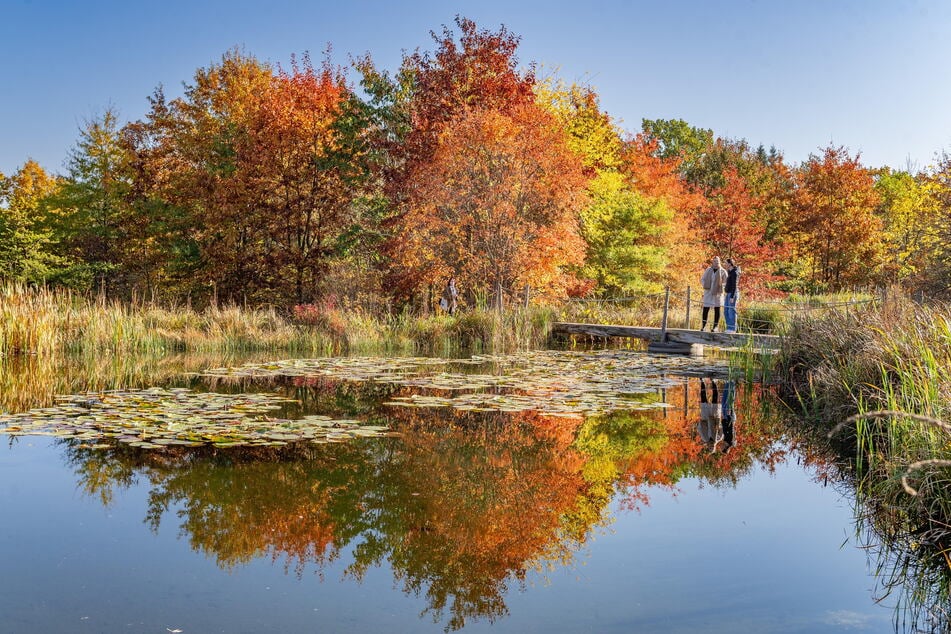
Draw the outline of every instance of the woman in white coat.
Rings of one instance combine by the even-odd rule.
[[[714,256],[709,267],[704,272],[701,278],[701,284],[704,290],[703,300],[701,332],[706,328],[710,308],[714,308],[714,318],[710,332],[716,331],[718,326],[725,295],[725,287],[728,275],[727,271],[722,267],[719,256]]]

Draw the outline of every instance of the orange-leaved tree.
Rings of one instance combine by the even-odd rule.
[[[655,238],[657,244],[665,247],[667,264],[658,280],[675,288],[684,288],[694,281],[698,267],[703,259],[700,239],[693,227],[693,216],[704,204],[703,196],[694,190],[684,179],[680,172],[680,158],[661,158],[657,152],[657,142],[639,134],[624,143],[621,171],[633,190],[651,200],[664,201],[671,215],[661,234]]]
[[[242,167],[244,178],[254,189],[260,202],[266,239],[272,246],[267,258],[274,275],[272,286],[284,289],[283,296],[292,297],[298,304],[313,301],[323,290],[322,279],[331,265],[343,254],[341,237],[348,228],[358,223],[352,201],[360,194],[364,172],[360,164],[359,128],[351,126],[353,99],[341,71],[325,60],[319,69],[314,68],[306,55],[301,65],[293,61],[291,71],[280,70],[273,79],[250,130],[249,152]]]
[[[480,30],[473,21],[457,16],[456,23],[462,33],[457,37],[449,27],[433,35],[436,51],[404,56],[402,67],[395,81],[375,70],[369,60],[362,61],[360,67],[378,119],[378,133],[375,137],[390,210],[387,226],[391,235],[384,252],[388,255],[390,288],[396,294],[408,297],[437,281],[436,276],[448,266],[444,263],[434,268],[433,247],[421,239],[413,218],[420,175],[430,167],[445,130],[467,112],[481,109],[509,116],[518,109],[534,104],[534,69],[519,70],[516,54],[519,38],[502,27],[497,31]]]
[[[795,246],[803,268],[804,277],[810,282],[811,290],[837,290],[874,281],[882,254],[883,238],[882,221],[874,214],[879,201],[870,171],[861,165],[858,156],[851,157],[845,148],[829,146],[820,155],[813,155],[797,170],[792,225]]]
[[[563,133],[549,114],[531,104],[507,113],[481,108],[466,110],[442,131],[430,163],[417,166],[411,175],[412,186],[400,232],[403,266],[420,268],[429,279],[454,272],[466,288],[491,292],[498,301],[505,292],[528,286],[548,294],[561,295],[569,281],[563,267],[582,263],[585,248],[578,232],[578,214],[586,202],[584,178],[578,156],[568,149]]]
[[[744,271],[744,290],[762,290],[767,283],[776,279],[772,273],[777,263],[786,253],[784,246],[766,238],[766,228],[762,211],[764,199],[753,194],[749,189],[746,181],[732,164],[723,170],[724,185],[708,191],[706,204],[700,211],[695,221],[697,230],[706,244],[710,247],[710,253],[719,255],[723,258],[732,257]]]

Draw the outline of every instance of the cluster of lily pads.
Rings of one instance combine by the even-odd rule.
[[[327,416],[314,415],[295,420],[272,417],[267,414],[279,408],[290,399],[271,394],[224,394],[195,392],[184,388],[168,389],[153,388],[141,390],[115,390],[58,397],[58,406],[0,416],[0,433],[12,436],[39,435],[70,438],[93,443],[94,448],[112,447],[117,442],[140,448],[153,449],[169,446],[189,446],[212,445],[216,447],[253,446],[280,446],[296,442],[324,443],[341,441],[360,436],[379,436],[387,431],[387,427],[364,425],[355,420],[335,420]]]
[[[519,412],[532,410],[547,415],[566,416],[607,413],[611,411],[664,407],[662,403],[652,402],[644,396],[678,384],[684,375],[722,374],[726,368],[700,359],[651,356],[629,351],[576,352],[554,351],[528,351],[502,355],[478,355],[466,360],[415,357],[394,359],[362,357],[315,359],[296,359],[207,370],[205,376],[245,378],[310,377],[332,377],[341,380],[389,383],[425,390],[465,393],[449,396],[422,394],[396,397],[386,405],[417,407],[451,407],[462,410]],[[492,372],[437,370],[456,364],[467,366],[488,366]]]

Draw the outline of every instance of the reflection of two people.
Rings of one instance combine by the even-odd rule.
[[[716,380],[712,378],[700,378],[700,419],[698,425],[699,437],[708,450],[713,454],[722,441],[721,451],[726,453],[736,444],[734,427],[735,417],[734,405],[735,393],[735,384],[731,380],[723,383],[722,394]],[[709,391],[707,386],[709,380]]]

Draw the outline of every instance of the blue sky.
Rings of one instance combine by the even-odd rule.
[[[602,97],[602,106],[628,130],[639,130],[641,118],[681,118],[725,136],[778,147],[793,164],[832,142],[861,153],[865,165],[925,168],[939,151],[951,149],[951,1],[822,0],[793,2],[745,0],[598,1],[570,3],[508,0],[391,2],[363,0],[292,2],[194,1],[1,0],[0,53],[4,68],[0,104],[0,171],[9,174],[30,157],[59,173],[84,121],[112,105],[124,120],[140,119],[148,109],[147,96],[161,83],[169,96],[178,94],[197,68],[209,65],[236,44],[260,59],[286,64],[292,54],[310,51],[316,59],[330,42],[335,63],[346,64],[351,56],[369,52],[381,68],[397,69],[403,50],[433,50],[429,33],[461,14],[492,30],[503,24],[522,37],[519,60],[537,62],[567,80],[591,83]]]

